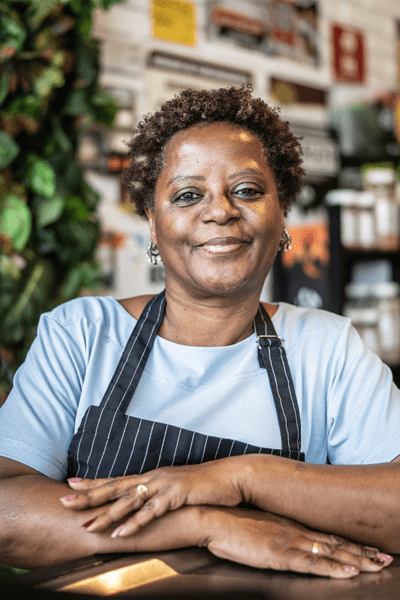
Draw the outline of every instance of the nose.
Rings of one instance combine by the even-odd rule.
[[[213,221],[219,224],[224,224],[231,220],[238,220],[240,217],[240,211],[233,201],[227,194],[222,191],[212,194],[205,205],[202,214],[202,218],[204,222]]]

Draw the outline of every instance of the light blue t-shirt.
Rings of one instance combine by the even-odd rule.
[[[66,303],[41,317],[37,336],[24,363],[15,376],[14,387],[0,413],[0,454],[25,464],[55,479],[64,480],[67,470],[67,453],[70,442],[90,404],[99,405],[118,363],[136,321],[113,297],[85,297]],[[348,319],[320,310],[309,310],[281,303],[272,320],[277,332],[283,339],[300,409],[302,433],[301,449],[305,452],[307,462],[323,464],[328,460],[334,464],[365,464],[392,461],[400,452],[400,392],[393,384],[390,370],[361,340]],[[234,439],[259,446],[281,448],[281,441],[278,423],[267,372],[259,367],[256,338],[254,334],[243,341],[228,347],[188,347],[157,337],[137,389],[127,410],[127,414],[196,431],[203,434]]]

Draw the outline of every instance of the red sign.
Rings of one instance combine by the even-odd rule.
[[[353,27],[342,25],[332,24],[333,56],[333,64],[334,78],[336,82],[345,83],[364,83],[366,79],[365,56],[365,37],[363,32]]]

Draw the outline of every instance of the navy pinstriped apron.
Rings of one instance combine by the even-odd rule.
[[[163,466],[193,464],[238,455],[260,453],[277,455],[304,461],[304,454],[301,450],[301,427],[299,410],[290,371],[281,339],[277,336],[270,318],[261,303],[254,322],[258,345],[259,366],[267,369],[278,418],[282,444],[282,449],[273,449],[256,446],[235,440],[205,435],[176,426],[125,415],[126,411],[138,384],[163,318],[166,303],[164,291],[151,300],[143,311],[128,341],[112,379],[99,406],[89,406],[76,433],[73,437],[68,452],[68,477],[103,478],[142,473]]]

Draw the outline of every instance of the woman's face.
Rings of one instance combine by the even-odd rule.
[[[232,124],[220,122],[190,128],[180,132],[170,140],[166,147],[164,165],[156,184],[154,209],[146,211],[150,223],[152,242],[158,246],[166,270],[166,284],[177,291],[201,297],[260,291],[275,258],[284,226],[284,211],[279,202],[274,174],[267,164],[260,141],[247,131]]]

